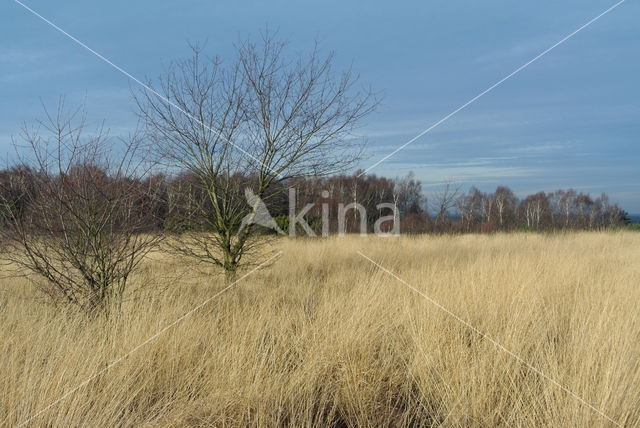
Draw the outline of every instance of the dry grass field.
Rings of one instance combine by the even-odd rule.
[[[120,317],[88,321],[83,315],[45,305],[26,279],[0,279],[0,426],[61,426],[518,426],[615,426],[586,402],[623,426],[640,426],[640,234],[615,232],[547,235],[525,234],[382,238],[356,236],[321,240],[279,240],[273,245],[284,252],[273,264],[260,269],[115,365],[108,365],[225,287],[219,274],[165,254],[153,254],[136,275],[134,284],[147,286],[129,295]],[[362,252],[572,392],[567,392],[356,253]],[[103,373],[69,395],[63,395],[103,369]]]

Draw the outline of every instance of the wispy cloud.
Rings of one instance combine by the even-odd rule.
[[[0,64],[2,64],[0,76],[0,83],[6,84],[18,82],[23,85],[26,82],[59,75],[63,75],[87,69],[87,66],[85,62],[74,63],[67,60],[63,60],[61,52],[54,50],[30,49],[0,48]]]
[[[50,50],[38,49],[30,49],[32,50],[0,47],[0,57],[4,66],[8,67],[16,65],[22,66],[50,59],[56,56],[55,52]]]
[[[520,58],[529,57],[538,53],[548,46],[552,39],[551,37],[535,37],[528,40],[519,41],[505,48],[495,49],[478,56],[475,58],[475,62],[479,65],[494,65],[497,63],[501,65],[507,60],[519,59]]]
[[[458,166],[452,165],[444,166],[440,164],[427,165],[423,164],[407,164],[393,170],[396,174],[400,171],[406,172],[410,171],[414,171],[417,178],[427,184],[436,182],[438,183],[450,178],[456,181],[476,183],[485,182],[494,182],[509,179],[535,176],[541,174],[542,170],[530,167],[504,166],[480,166],[464,165]],[[389,175],[389,171],[380,171],[385,175]]]
[[[577,143],[572,141],[567,141],[563,142],[549,142],[532,145],[517,146],[505,148],[505,150],[510,153],[525,155],[548,155],[550,154],[568,150],[575,149]]]

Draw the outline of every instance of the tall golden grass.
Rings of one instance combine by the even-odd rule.
[[[223,288],[221,275],[165,254],[152,254],[134,280],[136,285],[149,284],[124,302],[121,316],[89,321],[81,314],[42,304],[26,279],[0,279],[0,423],[14,427],[26,421],[34,426],[613,426],[609,420],[357,254],[358,249],[623,426],[640,426],[640,233],[579,233],[551,235],[517,234],[487,236],[374,238],[349,237],[312,240],[278,240],[274,245],[284,253],[277,261],[253,274],[60,401],[55,401]]]

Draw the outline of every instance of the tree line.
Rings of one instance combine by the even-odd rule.
[[[483,192],[472,185],[465,194],[461,185],[446,182],[439,190],[427,195],[422,190],[421,182],[411,173],[404,177],[389,178],[357,173],[350,175],[338,175],[326,178],[302,179],[297,184],[297,207],[313,204],[307,215],[315,233],[319,234],[321,210],[324,203],[331,214],[329,232],[337,233],[339,204],[358,203],[365,207],[366,220],[355,209],[346,214],[345,224],[348,232],[359,232],[363,220],[367,231],[371,232],[376,221],[390,213],[375,208],[382,202],[391,203],[396,206],[400,233],[484,233],[502,231],[596,230],[623,226],[629,222],[627,213],[616,204],[611,202],[607,194],[603,193],[596,197],[571,189],[561,189],[547,193],[542,191],[519,199],[509,187],[499,185],[494,192]],[[285,216],[285,206],[273,210]]]
[[[396,206],[398,231],[402,233],[482,233],[504,231],[594,230],[623,226],[628,222],[627,213],[603,193],[596,197],[571,189],[537,193],[518,198],[508,186],[498,186],[494,192],[483,192],[473,185],[464,193],[461,186],[450,183],[428,196],[423,192],[421,182],[411,173],[404,177],[387,178],[371,174],[361,176],[359,171],[353,174],[338,174],[325,177],[297,177],[281,181],[269,187],[269,192],[278,196],[265,199],[265,204],[280,230],[289,235],[291,202],[287,189],[294,189],[293,210],[297,215],[302,212],[304,221],[315,235],[322,236],[322,211],[328,212],[328,234],[339,233],[338,223],[343,220],[345,232],[358,233],[363,228],[370,233],[376,221],[393,214],[393,210],[377,208],[381,202]],[[158,232],[181,233],[189,231],[200,232],[210,230],[199,213],[208,203],[207,189],[197,175],[187,171],[175,174],[150,174],[143,178],[128,176],[115,176],[94,163],[72,166],[68,173],[49,179],[70,189],[70,181],[81,183],[109,200],[120,215],[128,215],[128,221],[136,220],[135,231],[140,232]],[[52,212],[56,211],[50,201],[54,196],[45,173],[32,167],[23,166],[0,170],[0,222],[7,222],[9,218],[28,218],[32,220],[47,217],[38,212],[45,206]],[[233,233],[239,232],[242,218],[251,212],[251,206],[244,198],[240,183],[250,189],[257,178],[237,175],[229,180],[237,182],[239,214],[229,230]],[[365,209],[361,210],[352,207],[341,213],[340,208],[354,203]],[[391,230],[395,221],[389,218],[384,230]],[[81,199],[86,205],[87,197]]]

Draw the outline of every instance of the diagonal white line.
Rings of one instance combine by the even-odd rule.
[[[490,342],[497,348],[503,351],[515,359],[527,368],[547,380],[567,393],[584,405],[588,407],[599,414],[610,422],[619,427],[623,426],[573,392],[558,382],[527,362],[492,338],[488,334],[481,331],[430,297],[414,287],[384,267],[358,250],[357,253],[380,269],[394,278],[424,298],[435,306]]]
[[[214,132],[216,135],[239,150],[244,154],[260,164],[260,165],[273,172],[279,177],[282,178],[281,174],[276,171],[272,168],[266,165],[260,160],[226,138],[222,136],[220,132],[213,129],[180,107],[170,100],[117,65],[67,32],[20,1],[14,0],[14,2],[18,4],[31,13],[82,47],[87,50],[112,67],[129,78],[160,99],[210,131]]]
[[[110,362],[102,369],[72,389],[68,391],[59,398],[37,412],[24,421],[17,425],[17,427],[22,427],[43,413],[80,389],[85,386],[94,379],[100,376],[113,367],[144,346],[156,339],[168,330],[172,328],[185,319],[219,296],[224,293],[271,261],[279,257],[284,252],[280,251],[279,252],[223,289],[183,315],[154,334],[122,356],[117,359]],[[10,413],[0,425],[4,425],[11,414]]]
[[[621,0],[576,30],[559,41],[536,56],[488,88],[465,103],[408,141],[360,173],[358,177],[362,176],[409,145],[443,123],[456,114],[477,100],[517,74],[542,57],[596,21],[616,8],[627,0]]]

